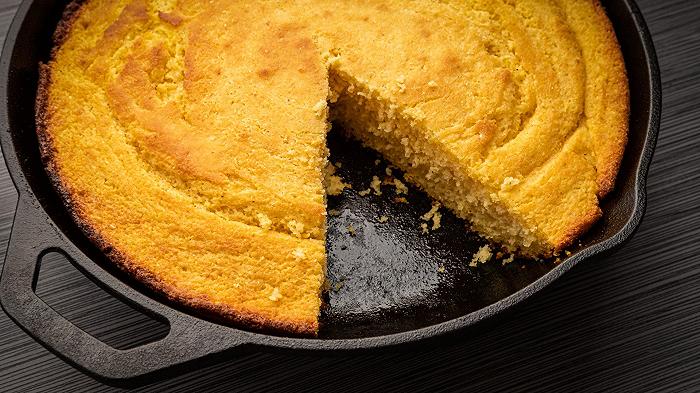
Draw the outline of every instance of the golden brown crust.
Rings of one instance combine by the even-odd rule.
[[[229,306],[215,304],[202,296],[192,296],[192,294],[165,283],[153,273],[141,267],[125,254],[111,247],[90,223],[85,219],[85,215],[71,209],[71,213],[74,219],[92,242],[114,263],[138,282],[144,285],[150,290],[163,295],[170,302],[178,305],[216,322],[235,325],[259,331],[289,335],[308,336],[316,336],[318,329],[314,324],[281,319],[280,318],[272,319],[259,314],[235,309]]]
[[[624,153],[628,138],[629,124],[629,90],[626,69],[618,41],[612,25],[599,1],[595,0],[595,6],[598,23],[605,27],[607,37],[603,41],[607,47],[606,54],[611,57],[611,62],[618,68],[617,79],[607,85],[607,106],[615,114],[615,118],[608,123],[612,130],[612,138],[608,153],[597,157],[596,165],[598,176],[597,180],[599,189],[597,196],[601,199],[610,193],[614,187],[615,182]]]
[[[603,214],[602,210],[599,207],[578,218],[574,225],[572,225],[555,247],[552,253],[556,253],[563,250],[572,245],[580,237],[586,232],[601,218]]]
[[[51,72],[49,64],[39,63],[39,76],[37,94],[35,105],[35,116],[41,157],[46,167],[52,182],[56,187],[61,184],[53,181],[59,177],[52,174],[56,172],[54,158],[54,145],[52,142],[51,134],[47,132],[48,122],[48,100],[49,88],[51,80]],[[50,55],[49,63],[54,59],[58,50],[70,33],[71,27],[79,15],[84,0],[73,0],[66,7],[52,37],[53,45]],[[64,195],[63,188],[59,188],[62,198]]]
[[[180,306],[195,314],[220,323],[231,324],[256,331],[301,336],[317,336],[318,326],[314,323],[277,318],[273,319],[261,314],[238,310],[226,305],[218,305],[201,296],[196,296],[165,283],[153,273],[141,267],[125,254],[113,248],[108,241],[100,233],[98,228],[89,221],[88,217],[72,197],[73,193],[60,175],[60,164],[55,158],[55,148],[48,128],[51,115],[48,96],[51,82],[51,67],[47,64],[39,64],[39,79],[35,107],[37,132],[41,156],[49,179],[66,207],[73,220],[90,241],[98,247],[117,267],[156,295],[162,295],[170,302]],[[57,51],[68,35],[74,22],[78,17],[84,0],[77,0],[70,3],[67,7],[53,37],[54,45],[51,56],[52,61]]]

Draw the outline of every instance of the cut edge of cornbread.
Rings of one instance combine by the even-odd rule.
[[[331,112],[332,120],[338,123],[348,134],[382,155],[406,173],[406,178],[446,206],[460,217],[468,220],[474,230],[512,250],[523,247],[521,251],[528,254],[548,253],[551,247],[539,241],[533,232],[524,227],[485,189],[461,170],[457,158],[437,145],[424,138],[425,132],[420,132],[420,125],[394,105],[379,98],[378,94],[351,76],[331,67],[330,74],[331,87],[334,92]]]

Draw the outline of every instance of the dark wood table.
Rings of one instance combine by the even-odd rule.
[[[663,111],[660,135],[648,181],[648,209],[636,236],[613,255],[579,265],[554,285],[518,307],[510,316],[486,331],[466,332],[453,343],[407,350],[354,355],[319,355],[284,353],[250,353],[145,386],[143,390],[224,391],[284,389],[298,390],[322,383],[328,390],[381,390],[576,391],[700,391],[700,1],[667,1],[639,0],[640,5],[651,30],[659,57],[663,87]],[[42,267],[37,291],[48,302],[77,325],[113,345],[128,345],[161,333],[163,328],[108,296],[57,257]],[[4,313],[0,313],[0,390],[35,391],[114,390],[72,368],[22,332]],[[0,252],[5,253],[17,195],[4,166],[0,164]],[[2,0],[0,7],[0,37],[4,37],[19,0]]]

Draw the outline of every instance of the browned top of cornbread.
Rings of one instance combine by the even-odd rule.
[[[623,63],[610,25],[597,2],[572,0],[499,2],[375,1],[201,1],[91,0],[69,12],[56,33],[61,42],[44,71],[38,105],[38,127],[47,168],[83,229],[120,265],[172,299],[248,325],[300,333],[315,333],[324,265],[324,204],[321,178],[325,157],[327,66],[366,84],[424,131],[425,137],[459,159],[461,168],[555,248],[568,244],[599,217],[598,199],[611,189],[624,147],[627,128],[627,89]]]

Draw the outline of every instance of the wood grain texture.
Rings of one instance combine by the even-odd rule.
[[[391,391],[421,390],[526,391],[700,391],[700,22],[700,1],[638,1],[654,37],[661,68],[664,101],[660,136],[649,176],[647,213],[637,235],[615,254],[577,266],[561,280],[515,309],[511,315],[486,331],[466,333],[450,344],[368,354],[327,356],[290,353],[251,353],[141,388],[145,391],[173,390],[178,391],[261,391],[275,388],[298,390],[320,384],[334,390],[358,390],[379,389]],[[73,369],[23,333],[4,314],[0,314],[0,390],[33,391],[114,390]],[[60,264],[48,271],[40,287],[42,294],[62,303],[61,309],[93,334],[122,343],[160,329],[145,318],[132,315],[128,309],[108,297],[68,268]],[[0,253],[6,247],[17,197],[4,167],[0,165]],[[18,0],[4,0],[0,6],[0,35],[4,36]],[[128,325],[133,329],[130,334],[118,333]]]

